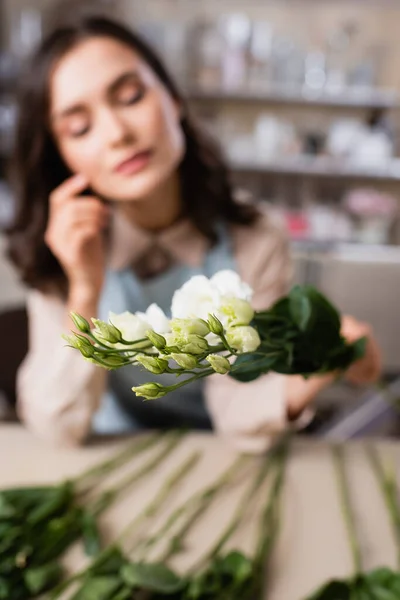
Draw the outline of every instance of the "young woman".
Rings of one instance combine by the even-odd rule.
[[[250,384],[241,384],[226,376],[211,376],[202,387],[193,386],[154,402],[144,402],[133,395],[131,387],[149,376],[131,367],[110,374],[83,360],[76,352],[65,348],[60,334],[70,328],[69,310],[89,317],[107,318],[108,312],[143,311],[154,301],[167,311],[174,290],[195,273],[210,275],[221,269],[234,268],[254,289],[254,307],[265,308],[287,291],[291,268],[286,239],[260,207],[236,202],[229,182],[227,170],[212,142],[195,127],[185,102],[163,65],[143,41],[122,26],[103,18],[87,18],[57,29],[41,45],[22,80],[16,166],[20,188],[18,215],[10,236],[10,254],[30,289],[28,300],[30,327],[30,350],[20,370],[18,381],[19,415],[30,429],[55,441],[76,444],[83,441],[91,431],[116,432],[140,428],[185,426],[218,429],[248,450],[264,449],[271,435],[299,416],[318,391],[332,382],[334,375],[306,380],[270,374]],[[361,384],[374,380],[379,372],[379,354],[367,326],[347,317],[343,331],[350,340],[369,334],[368,354],[347,373],[348,378]]]

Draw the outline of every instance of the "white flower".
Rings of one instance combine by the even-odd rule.
[[[209,327],[206,321],[199,319],[172,319],[170,322],[170,326],[173,333],[183,335],[196,334],[201,336],[205,336],[210,333]]]
[[[178,318],[182,319],[191,318],[199,318],[207,320],[209,313],[214,313],[215,309],[218,304],[218,293],[215,287],[207,277],[200,275],[193,277],[182,286],[179,290],[175,291],[172,301],[171,312],[173,318]]]
[[[145,313],[137,312],[136,315],[145,321],[155,332],[160,334],[165,333],[170,331],[170,324],[169,320],[161,308],[155,303],[152,303],[147,309]]]
[[[140,317],[128,311],[123,312],[125,313],[117,314],[110,312],[109,315],[109,319],[110,323],[119,329],[125,341],[132,342],[146,337],[146,331],[150,329],[150,324]]]
[[[214,289],[216,290],[220,297],[225,297],[236,298],[250,302],[253,295],[253,289],[247,284],[241,280],[240,276],[234,270],[221,270],[211,278],[210,282]]]
[[[218,316],[225,327],[226,328],[239,325],[248,325],[252,320],[254,316],[254,311],[251,305],[248,301],[242,299],[229,297],[221,298],[221,305],[218,311]]]
[[[230,346],[236,350],[240,353],[253,352],[258,348],[261,342],[258,332],[252,327],[247,326],[241,326],[237,327],[234,327],[228,330],[226,334],[226,338]]]

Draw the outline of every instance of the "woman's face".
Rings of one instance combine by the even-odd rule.
[[[163,85],[149,65],[131,48],[111,38],[98,37],[85,40],[70,51],[58,62],[52,73],[50,84],[50,117],[52,131],[62,157],[71,171],[85,175],[90,186],[98,195],[117,201],[131,201],[144,199],[158,189],[176,170],[184,155],[184,137],[180,123],[180,107]]]

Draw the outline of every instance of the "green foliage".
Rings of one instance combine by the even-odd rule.
[[[310,286],[295,286],[287,296],[281,299],[268,310],[255,313],[253,325],[259,333],[262,343],[256,352],[238,357],[229,375],[240,381],[249,382],[270,371],[288,375],[299,374],[306,377],[316,374],[345,370],[356,360],[362,357],[365,351],[365,339],[361,339],[353,344],[348,344],[340,333],[341,324],[339,313],[320,292]]]

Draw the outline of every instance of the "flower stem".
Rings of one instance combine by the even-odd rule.
[[[171,434],[167,435],[167,443],[156,456],[151,458],[142,466],[134,472],[129,474],[125,477],[116,485],[103,492],[99,498],[94,502],[91,508],[94,515],[98,515],[111,506],[114,501],[131,486],[158,467],[162,462],[176,447],[179,443],[184,433],[175,431]]]
[[[160,441],[164,436],[164,434],[155,434],[157,435],[147,436],[143,439],[135,442],[114,455],[114,456],[88,469],[72,480],[73,485],[77,487],[78,493],[85,493],[91,489],[102,479],[137,455],[145,451]],[[82,489],[78,488],[82,485]]]
[[[101,552],[96,557],[88,567],[74,574],[54,589],[51,594],[51,600],[55,600],[69,588],[71,584],[82,579],[102,561],[105,554],[110,552],[110,549],[119,547],[124,541],[129,536],[145,522],[156,514],[176,487],[198,461],[200,457],[200,452],[194,452],[187,460],[171,473],[151,503],[146,506],[123,530],[110,546],[108,546]]]
[[[346,477],[343,453],[341,446],[334,446],[332,450],[338,486],[342,514],[346,529],[349,543],[352,555],[354,570],[356,575],[360,574],[362,570],[362,562],[361,553],[354,524],[354,517],[350,497],[348,482]]]
[[[230,483],[233,477],[242,469],[245,462],[247,462],[246,457],[240,456],[228,469],[216,482],[201,492],[197,498],[193,497],[186,503],[188,506],[188,513],[193,507],[193,511],[189,516],[175,535],[174,535],[165,552],[162,556],[162,560],[166,562],[170,558],[181,550],[183,540],[200,517],[201,517],[211,504],[220,490]]]
[[[150,550],[163,540],[180,518],[186,514],[190,513],[190,515],[183,524],[180,530],[174,536],[163,557],[164,562],[177,551],[178,544],[180,544],[191,527],[205,510],[214,498],[218,491],[230,483],[232,479],[243,467],[243,465],[246,461],[245,457],[240,456],[234,462],[216,481],[205,489],[195,493],[186,501],[172,512],[164,524],[153,536],[144,541],[140,550],[140,559],[143,560],[147,555]]]
[[[200,562],[200,564],[204,564],[214,559],[221,551],[231,537],[236,531],[248,512],[258,492],[270,470],[273,464],[269,456],[267,456],[257,471],[256,476],[251,483],[251,485],[241,499],[237,507],[231,520],[226,527],[217,541],[212,548]],[[198,564],[195,569],[198,570]]]
[[[366,450],[373,470],[375,474],[382,493],[389,516],[392,524],[393,532],[397,549],[397,561],[398,567],[400,570],[400,508],[398,498],[398,490],[395,469],[393,464],[385,468],[376,448],[369,444]]]
[[[276,470],[274,479],[269,493],[267,502],[261,517],[259,537],[256,550],[254,557],[254,568],[255,574],[252,589],[253,596],[249,596],[250,598],[255,597],[260,591],[260,597],[264,597],[265,565],[269,560],[271,555],[279,532],[281,499],[284,485],[287,460],[289,452],[291,434],[284,436],[278,445],[273,450],[270,459]]]

